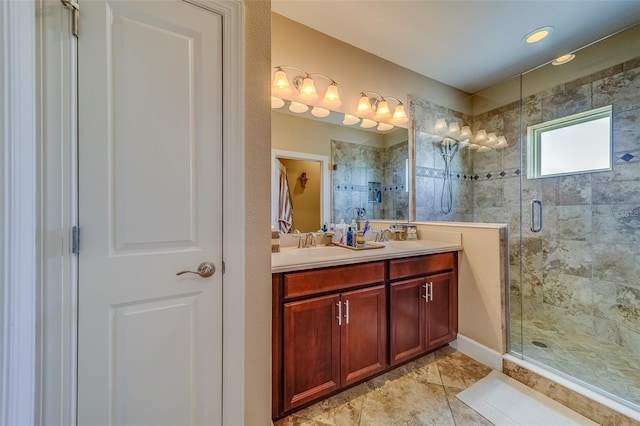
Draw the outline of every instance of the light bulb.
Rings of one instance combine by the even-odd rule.
[[[373,113],[369,99],[365,94],[361,94],[357,107],[357,111],[358,115],[367,117],[372,115]]]
[[[274,109],[281,108],[285,103],[282,99],[274,96],[271,96],[271,107]]]
[[[391,111],[390,110],[387,102],[383,99],[378,102],[378,103],[375,116],[376,120],[384,120],[388,119],[391,115]]]
[[[377,130],[380,131],[387,131],[393,129],[394,127],[393,125],[386,123],[380,122],[378,125]]]
[[[448,127],[445,119],[444,118],[441,118],[437,119],[435,124],[434,127],[434,132],[437,134],[441,135],[445,135],[448,129]]]
[[[328,87],[324,97],[321,103],[328,108],[336,108],[340,107],[342,103],[339,97],[337,85],[333,83],[328,86]]]
[[[278,68],[275,74],[272,86],[272,93],[280,97],[286,97],[288,96],[293,92],[290,86],[285,72],[280,68]]]
[[[292,101],[289,107],[289,111],[296,113],[303,113],[307,111],[308,111],[309,107],[305,104],[300,103],[298,102]]]
[[[377,124],[378,123],[374,121],[369,119],[363,119],[361,123],[361,127],[364,128],[368,128],[375,127]]]
[[[313,116],[321,118],[326,117],[329,115],[330,115],[330,111],[327,109],[319,107],[318,108],[317,106],[312,108],[311,113]]]
[[[357,117],[353,115],[347,114],[344,115],[343,124],[347,125],[351,125],[356,124],[360,122],[360,118]]]
[[[402,104],[398,104],[394,110],[394,112],[391,121],[394,124],[398,125],[406,123],[408,120],[406,113]]]
[[[306,77],[303,81],[300,91],[299,98],[300,100],[313,102],[318,99],[318,95],[312,78]]]

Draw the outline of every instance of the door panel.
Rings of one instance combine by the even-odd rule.
[[[79,219],[82,230],[82,245],[79,259],[78,424],[219,424],[221,420],[222,274],[203,279],[195,274],[176,275],[178,271],[195,270],[202,261],[211,261],[220,269],[222,258],[221,154],[222,150],[222,19],[220,15],[186,2],[172,1],[155,2],[93,1],[83,3],[79,52]]]
[[[452,274],[448,273],[427,277],[426,281],[431,284],[431,290],[432,296],[427,304],[427,348],[430,349],[443,345],[455,339],[457,331],[457,309],[455,305],[457,300],[455,293],[455,287]]]
[[[342,293],[341,297],[343,305],[343,317],[341,331],[341,373],[343,386],[350,384],[381,371],[386,368],[386,293],[384,285]]]
[[[425,292],[425,279],[422,277],[390,284],[390,340],[390,363],[394,365],[416,356],[426,351],[425,338],[425,313],[426,309]]]
[[[284,304],[284,337],[283,342],[285,363],[284,368],[284,407],[285,411],[305,403],[339,388],[340,384],[340,327],[338,317],[338,304],[341,298],[337,295],[331,295],[295,302]]]

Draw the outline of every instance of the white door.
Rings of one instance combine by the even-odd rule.
[[[222,16],[191,3],[180,1],[81,1],[80,36],[78,42],[79,106],[79,218],[81,233],[79,264],[78,424],[158,425],[221,424],[222,354],[222,162]],[[175,275],[182,270],[195,271],[202,262],[212,262],[218,270],[206,279],[195,274]]]

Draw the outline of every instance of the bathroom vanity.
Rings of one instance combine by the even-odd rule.
[[[460,245],[425,241],[391,242],[384,249],[356,251],[335,247],[321,247],[305,249],[286,248],[272,256],[272,337],[273,365],[272,418],[278,418],[330,395],[445,345],[457,337],[457,262]]]

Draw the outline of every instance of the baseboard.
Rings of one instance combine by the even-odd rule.
[[[479,362],[495,370],[502,371],[502,354],[477,342],[474,340],[460,334],[458,334],[457,339],[450,343],[450,346]]]

